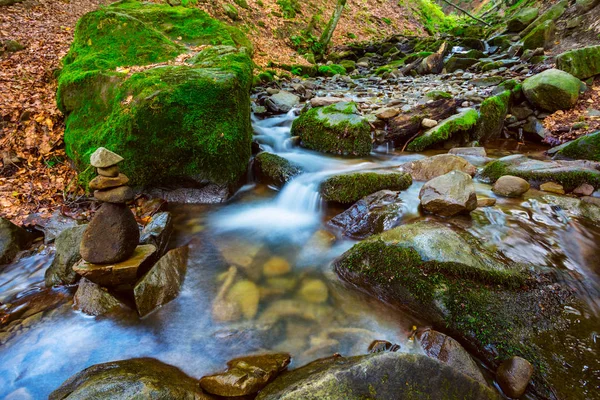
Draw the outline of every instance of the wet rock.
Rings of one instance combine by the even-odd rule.
[[[24,229],[14,224],[7,219],[0,217],[0,264],[6,264],[11,262],[17,254],[19,252],[26,249],[33,238],[31,234]]]
[[[579,196],[591,196],[595,190],[594,187],[586,183],[584,183],[579,186],[573,190],[573,194],[575,194]]]
[[[600,131],[583,136],[560,147],[556,153],[556,158],[564,158],[584,160],[600,161]]]
[[[227,185],[210,183],[199,188],[152,188],[145,192],[150,196],[162,199],[170,203],[193,204],[217,204],[225,202],[233,193],[232,188]]]
[[[103,190],[94,190],[94,196],[97,200],[108,203],[113,203],[117,204],[131,202],[134,198],[134,193],[130,186],[122,186]]]
[[[278,93],[274,94],[267,99],[266,104],[268,109],[275,113],[287,113],[300,103],[300,98],[294,94],[284,91],[279,91]]]
[[[184,280],[187,268],[188,252],[188,247],[186,246],[171,250],[161,257],[158,261],[136,284],[133,291],[136,307],[139,315],[143,317],[151,312],[155,309],[171,301],[177,297]]]
[[[540,190],[547,192],[559,194],[565,194],[565,191],[562,185],[559,184],[554,182],[547,182],[540,185]]]
[[[136,282],[138,277],[138,271],[143,271],[148,269],[153,259],[156,248],[152,245],[139,245],[134,251],[131,257],[119,263],[111,264],[97,264],[89,263],[83,260],[73,266],[73,270],[80,275],[102,286],[110,287],[115,286],[132,284]]]
[[[389,399],[427,398],[437,399],[456,398],[499,399],[498,395],[491,389],[475,381],[450,367],[423,355],[392,352],[383,352],[364,356],[348,357],[335,356],[318,360],[281,376],[259,393],[257,400],[343,399],[354,400],[368,398]]]
[[[552,112],[559,110],[566,110],[572,108],[578,100],[581,83],[577,78],[563,71],[555,69],[550,69],[525,80],[523,84],[523,91],[528,100],[537,107]]]
[[[76,374],[63,383],[59,388],[50,394],[49,400],[76,399],[100,399],[123,400],[137,398],[203,400],[215,400],[212,396],[207,395],[199,388],[197,380],[186,375],[177,368],[151,358],[137,358],[94,365]]]
[[[477,208],[487,207],[491,207],[495,205],[497,201],[493,198],[486,198],[488,197],[482,198],[478,197],[477,202]]]
[[[108,177],[100,175],[96,177],[89,182],[89,188],[92,190],[100,190],[113,188],[125,185],[129,182],[129,178],[122,173],[114,177]]]
[[[520,197],[526,192],[530,189],[530,184],[525,180],[519,177],[508,175],[506,175],[499,178],[494,184],[492,188],[492,191],[497,194],[504,197]]]
[[[306,148],[327,153],[346,155],[365,156],[371,153],[372,144],[369,124],[359,113],[356,103],[341,102],[330,106],[314,108],[301,114],[293,123],[291,132],[293,136],[301,136],[301,146]]]
[[[522,103],[524,104],[512,106],[510,109],[510,114],[511,114],[516,117],[519,121],[525,120],[530,116],[534,114],[534,112],[526,103]]]
[[[137,223],[134,216],[127,206],[122,204],[104,203],[98,210],[84,233],[80,248],[80,254],[85,261],[95,264],[102,264],[117,263],[128,259],[133,253],[139,242],[139,231]]]
[[[117,177],[119,174],[120,169],[118,165],[112,165],[114,166],[103,168],[96,168],[96,172],[101,176],[108,177]]]
[[[448,154],[442,154],[402,164],[399,168],[399,170],[411,174],[413,180],[422,181],[427,181],[455,170],[465,172],[471,176],[475,175],[477,171],[476,167],[471,164],[463,158],[456,155]]]
[[[412,179],[409,173],[397,172],[356,172],[331,176],[322,182],[320,186],[320,191],[322,198],[326,201],[335,202],[345,204],[351,204],[366,196],[382,190],[402,191],[408,188],[412,183]]]
[[[499,95],[491,97],[485,100],[481,105],[479,116],[473,137],[476,140],[483,142],[499,138],[502,132],[504,126],[504,122],[507,115],[511,98],[511,92],[507,90]]]
[[[90,163],[93,167],[98,168],[107,168],[112,167],[118,164],[124,160],[121,156],[103,147],[100,147],[94,151],[90,157]]]
[[[425,329],[417,332],[416,336],[423,350],[426,355],[439,361],[470,377],[484,386],[488,385],[482,373],[477,365],[466,350],[455,340],[451,337],[431,329]]]
[[[328,288],[322,280],[316,279],[307,279],[302,282],[299,290],[299,294],[301,298],[308,302],[317,304],[326,302],[328,298]]]
[[[503,362],[499,367],[496,374],[497,380],[504,393],[511,398],[520,398],[524,393],[534,372],[533,367],[528,361],[518,356],[514,356]]]
[[[484,158],[488,156],[487,155],[485,148],[481,147],[463,147],[457,148],[450,149],[448,153],[459,156]],[[462,172],[467,172],[466,170]]]
[[[466,70],[479,62],[479,60],[475,58],[466,58],[453,56],[448,59],[445,65],[445,69],[449,74],[458,70]]]
[[[252,319],[257,315],[260,298],[260,292],[258,286],[253,282],[249,280],[242,280],[235,283],[228,292],[226,296],[226,302],[236,304],[243,317],[248,320]]]
[[[75,283],[79,277],[72,267],[77,262],[81,259],[80,250],[80,244],[87,225],[82,225],[69,228],[60,233],[55,242],[56,251],[54,259],[51,265],[45,272],[45,285],[48,287],[65,284],[68,285]]]
[[[443,121],[439,122],[437,126],[427,131],[409,143],[407,150],[413,152],[419,152],[431,148],[444,145],[444,143],[450,140],[459,144],[468,143],[471,131],[476,127],[479,116],[478,112],[473,109],[468,109]]]
[[[400,350],[400,345],[394,344],[388,341],[384,340],[375,340],[369,345],[368,350],[369,353],[392,352],[395,352],[399,350]]]
[[[548,133],[543,124],[536,117],[530,116],[527,121],[527,122],[523,127],[523,132],[530,134],[529,137],[533,140],[539,141],[544,139]]]
[[[165,254],[169,244],[169,242],[173,232],[173,226],[172,217],[169,212],[159,212],[154,215],[149,223],[143,229],[140,236],[140,244],[151,244],[155,246],[157,250],[156,255],[157,258],[161,257]]]
[[[442,216],[449,217],[461,213],[469,212],[473,210],[477,207],[477,198],[471,176],[461,171],[453,171],[449,173],[435,178],[427,182],[422,188],[419,194],[421,205],[425,211]]]
[[[281,187],[291,179],[302,172],[302,168],[284,158],[274,154],[266,152],[262,152],[255,157],[253,166],[256,174],[260,182],[271,184]]]
[[[511,32],[520,32],[526,28],[538,17],[539,13],[539,9],[534,7],[528,7],[521,10],[512,17],[507,23],[507,29]]]
[[[243,396],[253,394],[258,392],[285,370],[291,359],[290,355],[285,353],[268,354],[236,358],[227,363],[228,368],[226,372],[221,373],[204,377],[200,379],[200,385],[206,392],[220,396],[228,397]]]
[[[331,97],[315,97],[310,100],[311,107],[319,107],[328,106],[342,102],[349,102],[353,101],[349,98]]]
[[[387,140],[394,141],[405,142],[420,131],[422,127],[422,123],[426,118],[437,121],[443,120],[455,114],[459,103],[456,99],[442,99],[414,107],[406,106],[406,109],[403,108],[403,113],[392,119],[388,122],[389,126],[389,131],[386,137]]]
[[[375,114],[378,119],[385,120],[390,119],[397,116],[400,112],[400,110],[396,108],[385,108],[378,110]]]
[[[339,229],[345,237],[356,239],[363,239],[374,234],[380,233],[393,227],[399,223],[406,209],[401,200],[398,192],[386,190],[382,190],[365,197],[358,201],[347,210],[331,219],[328,223],[329,226]]]
[[[267,277],[275,277],[288,274],[291,270],[290,264],[285,258],[279,257],[271,257],[263,266],[263,275]]]
[[[124,306],[120,301],[107,291],[98,285],[84,278],[80,282],[77,290],[74,296],[74,307],[86,314],[94,316],[104,315],[117,310],[124,308]]]

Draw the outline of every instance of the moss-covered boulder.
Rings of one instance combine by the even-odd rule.
[[[320,186],[320,192],[323,199],[327,201],[335,202],[345,204],[352,204],[364,197],[382,190],[401,191],[407,189],[412,183],[412,178],[410,174],[402,172],[356,172],[331,176],[323,181]]]
[[[522,89],[528,101],[535,106],[547,111],[553,112],[559,110],[566,110],[572,108],[578,101],[581,85],[581,81],[568,73],[557,69],[550,69],[524,80]]]
[[[352,60],[343,60],[338,64],[341,66],[348,72],[351,72],[355,70],[356,68],[356,62]]]
[[[507,23],[507,29],[511,32],[520,32],[529,26],[539,15],[539,9],[534,7],[528,7],[521,10],[510,19]]]
[[[278,155],[266,152],[262,152],[255,157],[253,167],[254,167],[254,171],[259,181],[265,183],[281,187],[291,179],[301,173],[302,171],[301,167]]]
[[[347,357],[335,356],[318,360],[302,367],[283,374],[260,392],[256,400],[302,400],[335,399],[353,400],[372,399],[377,400],[410,399],[420,400],[431,399],[443,400],[464,399],[495,400],[501,398],[496,391],[464,374],[460,371],[424,355],[395,352],[382,352],[363,356]]]
[[[372,144],[369,122],[360,115],[356,104],[352,102],[340,102],[329,106],[313,108],[303,113],[294,121],[291,131],[292,135],[301,137],[301,146],[309,149],[327,153],[346,155],[365,156],[371,154]]]
[[[549,49],[553,46],[556,32],[556,24],[552,21],[547,21],[544,23],[539,25],[526,36],[523,40],[523,50],[534,50],[540,48]]]
[[[555,4],[550,7],[543,13],[537,18],[526,28],[520,33],[521,38],[523,38],[530,34],[534,29],[548,21],[555,21],[563,15],[566,10],[568,6],[569,2],[568,0],[561,0]]]
[[[541,184],[548,182],[552,182],[559,183],[568,191],[572,190],[584,183],[590,184],[594,187],[600,187],[600,164],[586,161],[569,161],[555,160],[544,161],[531,159],[522,155],[513,155],[501,158],[486,165],[481,172],[481,177],[488,182],[494,182],[502,176],[509,175],[520,177],[528,181],[532,186],[537,187]]]
[[[480,61],[475,58],[467,58],[452,56],[446,61],[445,66],[446,72],[450,73],[454,72],[458,70],[466,70]]]
[[[559,158],[566,158],[580,160],[588,160],[600,162],[600,131],[587,135],[583,136],[562,146],[560,150],[558,151],[556,156]]]
[[[472,109],[468,109],[445,120],[440,122],[437,126],[427,131],[408,144],[407,151],[416,152],[435,147],[442,147],[447,141],[458,145],[463,144],[469,141],[471,133],[476,125],[479,117],[478,111]]]
[[[69,52],[63,61],[64,66],[58,79],[57,104],[66,115],[65,141],[67,153],[81,171],[88,169],[90,153],[103,146],[123,156],[128,162],[122,169],[134,185],[152,184],[182,179],[231,185],[244,174],[251,152],[250,102],[249,93],[252,80],[252,66],[249,43],[242,33],[217,21],[199,9],[131,0],[125,0],[87,14],[81,18],[76,27],[74,41]]]
[[[557,68],[566,72],[580,79],[586,79],[600,74],[600,45],[595,46],[591,46],[564,52],[556,57]]]
[[[511,97],[511,92],[507,90],[496,96],[491,97],[483,101],[481,105],[479,117],[474,133],[474,139],[484,142],[493,139],[499,138],[504,126],[504,121],[508,113]]]

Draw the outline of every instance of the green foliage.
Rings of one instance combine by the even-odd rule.
[[[335,64],[330,64],[332,65],[324,65],[319,67],[318,70],[319,75],[330,77],[332,77],[339,74],[340,75],[346,75],[347,71],[346,70],[343,66]]]
[[[277,3],[279,5],[284,17],[288,19],[295,18],[297,14],[301,13],[301,8],[299,0],[278,0]]]
[[[430,0],[417,0],[417,14],[426,31],[432,34],[443,32],[448,32],[455,28],[458,18],[453,15],[446,15],[438,4]]]
[[[247,0],[234,0],[235,3],[240,7],[244,9],[249,9],[249,4],[248,6]]]
[[[391,25],[392,23],[391,19],[384,17],[382,18],[381,18],[384,23],[388,25]]]

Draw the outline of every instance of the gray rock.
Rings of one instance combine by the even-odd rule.
[[[506,175],[499,178],[494,184],[492,188],[492,191],[497,194],[504,197],[519,197],[521,196],[530,189],[530,184],[525,180],[519,177],[508,175]]]
[[[60,233],[55,241],[56,251],[54,259],[51,265],[45,272],[45,283],[47,287],[66,284],[67,285],[75,283],[79,277],[72,269],[73,265],[81,259],[80,250],[80,244],[87,225],[82,225],[69,228]]]
[[[553,112],[559,110],[566,110],[572,108],[577,102],[581,85],[581,81],[573,76],[566,72],[555,69],[550,69],[525,80],[523,84],[523,92],[530,103],[537,107],[547,111]]]
[[[123,308],[124,306],[118,299],[97,284],[83,278],[80,282],[77,290],[74,296],[74,307],[86,314],[94,316],[104,315]]]
[[[471,176],[475,175],[477,171],[476,167],[463,158],[459,156],[451,154],[442,154],[421,159],[403,164],[399,168],[398,170],[411,174],[413,180],[420,181],[427,181],[455,170],[465,172]]]
[[[327,106],[335,104],[342,102],[350,102],[353,100],[349,98],[333,97],[315,97],[310,100],[311,107],[318,107]]]
[[[108,203],[113,203],[117,204],[122,203],[128,203],[134,199],[134,193],[130,186],[121,186],[113,188],[102,190],[94,190],[94,196],[97,200]]]
[[[93,167],[98,168],[108,168],[118,164],[124,160],[121,156],[103,147],[99,147],[90,157],[90,163]]]
[[[159,212],[153,216],[151,221],[144,227],[140,236],[140,244],[151,244],[155,246],[157,250],[156,257],[162,257],[165,253],[168,247],[171,236],[173,232],[173,226],[172,217],[169,212]]]
[[[534,371],[533,366],[526,360],[517,356],[515,356],[501,363],[497,371],[497,380],[504,393],[511,398],[520,398],[525,392]]]
[[[267,184],[271,184],[280,187],[284,186],[288,181],[302,172],[302,168],[299,166],[278,155],[266,152],[262,152],[255,157],[253,167],[255,173],[259,181]]]
[[[435,178],[427,182],[422,188],[419,194],[421,205],[425,211],[442,216],[449,217],[461,213],[469,212],[473,210],[477,207],[477,199],[473,182],[470,175],[460,171],[453,171]]]
[[[33,238],[31,234],[24,229],[14,224],[7,219],[0,217],[0,264],[6,264],[12,261],[19,251],[25,250]]]
[[[484,147],[457,147],[449,150],[449,154],[457,155],[459,156],[476,157],[484,158],[488,156]],[[465,172],[467,171],[462,171]]]
[[[186,274],[188,254],[188,247],[186,246],[168,251],[140,280],[134,287],[134,296],[137,309],[140,316],[144,316],[150,313],[156,308],[168,303],[177,297]]]
[[[297,105],[299,104],[300,100],[298,96],[285,91],[281,91],[275,94],[274,94],[267,99],[266,105],[272,112],[277,113],[287,113]]]

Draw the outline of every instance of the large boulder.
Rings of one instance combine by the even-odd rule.
[[[580,79],[586,79],[594,76],[600,74],[600,45],[596,45],[568,51],[557,56],[556,61],[557,68],[566,72]]]
[[[215,400],[212,396],[205,394],[200,388],[196,379],[191,378],[177,368],[151,358],[138,358],[94,365],[76,374],[63,383],[60,387],[50,394],[49,400],[60,400],[67,399],[74,400],[97,399],[128,400],[137,398],[152,399]]]
[[[440,400],[461,399],[477,399],[481,400],[500,399],[499,394],[492,389],[476,381],[459,371],[438,361],[423,355],[394,352],[382,352],[374,354],[344,358],[339,355],[318,360],[282,375],[260,392],[256,400],[310,400],[333,399],[355,400],[366,399],[386,400],[407,399],[436,399]]]
[[[10,263],[14,258],[18,252],[24,250],[31,241],[32,237],[27,231],[8,220],[0,217],[0,265],[3,264]]]
[[[270,96],[266,101],[266,105],[272,112],[277,113],[287,113],[300,103],[300,99],[297,95],[284,91],[280,91],[275,94]]]
[[[313,108],[303,113],[294,121],[291,131],[292,135],[301,137],[301,146],[309,149],[327,153],[346,155],[365,156],[370,155],[372,144],[369,122],[359,114],[356,104],[352,102],[340,102],[329,106]]]
[[[530,184],[524,179],[519,177],[508,175],[504,175],[499,178],[494,184],[492,188],[493,192],[500,196],[514,198],[520,197],[530,189]]]
[[[550,49],[554,45],[554,41],[556,32],[556,24],[552,21],[547,21],[539,25],[528,34],[523,40],[523,50],[534,50],[539,48]]]
[[[593,9],[595,7],[600,4],[600,0],[576,0],[576,4],[577,8],[580,13],[584,13],[589,11]]]
[[[386,190],[382,190],[365,197],[360,200],[345,211],[332,218],[328,223],[329,226],[340,230],[345,237],[356,239],[363,239],[374,234],[380,233],[393,227],[399,224],[406,209],[401,200],[398,192]]]
[[[581,85],[581,81],[575,77],[568,73],[557,69],[550,69],[524,80],[522,88],[523,92],[528,100],[535,106],[547,111],[553,112],[559,110],[566,110],[572,108],[578,101]]]
[[[508,113],[511,97],[511,92],[508,90],[498,95],[487,98],[481,105],[479,119],[475,128],[474,138],[482,142],[499,138],[502,132],[504,125],[504,121]]]
[[[526,28],[538,17],[539,13],[539,9],[534,7],[528,7],[521,10],[512,17],[507,23],[507,29],[511,32],[520,32]]]
[[[537,187],[542,184],[548,182],[560,183],[567,191],[573,190],[582,184],[586,183],[594,187],[600,187],[600,164],[594,162],[582,161],[564,161],[562,160],[544,161],[532,159],[522,155],[512,155],[497,160],[488,164],[481,172],[481,177],[488,182],[494,182],[504,175],[513,175],[527,180],[532,186]]]
[[[472,176],[476,175],[477,168],[462,157],[451,154],[440,154],[434,156],[421,159],[403,164],[399,167],[400,171],[409,173],[412,176],[413,180],[420,181],[427,181],[455,170],[464,172]]]
[[[568,143],[560,148],[556,153],[556,157],[561,158],[566,158],[580,160],[588,160],[600,162],[600,131],[594,133],[588,134]]]
[[[251,153],[250,101],[249,96],[252,79],[252,63],[249,56],[250,43],[241,32],[214,19],[200,9],[131,0],[124,0],[86,14],[79,20],[71,48],[63,61],[63,68],[58,79],[57,105],[66,116],[65,141],[67,153],[81,171],[88,169],[91,153],[102,145],[129,160],[123,169],[133,185],[172,183],[178,179],[192,180],[200,184],[212,183],[230,187],[245,173]]]
[[[419,194],[421,205],[425,211],[435,214],[447,217],[453,216],[460,213],[467,213],[477,208],[477,198],[474,185],[470,175],[460,171],[453,171],[444,175],[434,178],[423,185]]]
[[[548,21],[555,21],[563,15],[566,10],[568,6],[569,0],[561,0],[555,4],[550,7],[543,13],[537,18],[526,28],[520,33],[521,38],[525,37],[538,26],[543,24]]]
[[[460,145],[468,142],[472,131],[477,123],[479,115],[477,111],[473,109],[468,109],[441,122],[436,126],[427,131],[408,144],[407,150],[413,152],[417,152],[425,150],[429,148],[443,146],[447,142],[453,147],[457,147],[452,144]]]
[[[284,186],[288,181],[302,172],[302,168],[301,167],[278,155],[266,152],[262,152],[256,156],[254,160],[253,169],[259,181],[263,183],[270,184],[280,187]]]
[[[331,176],[323,181],[320,186],[320,191],[322,198],[326,201],[334,202],[344,204],[351,204],[366,196],[382,190],[402,191],[408,188],[412,183],[412,179],[409,174],[402,172],[356,172]]]
[[[53,261],[50,267],[45,271],[45,283],[47,287],[66,284],[68,285],[76,282],[79,277],[72,269],[73,265],[81,259],[79,248],[85,229],[86,231],[87,225],[82,225],[69,228],[59,234],[55,241],[56,253]]]

